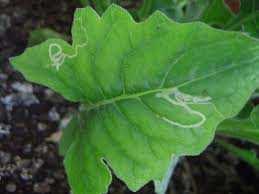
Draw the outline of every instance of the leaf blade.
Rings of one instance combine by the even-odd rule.
[[[59,40],[49,40],[40,45],[27,50],[24,54],[11,60],[14,66],[22,72],[30,80],[50,87],[70,100],[85,103],[87,111],[80,113],[80,118],[72,134],[76,134],[73,142],[67,139],[65,165],[68,175],[70,184],[75,194],[95,194],[105,192],[111,180],[111,176],[107,166],[110,166],[118,177],[127,183],[130,189],[135,191],[150,180],[161,180],[170,162],[172,156],[191,155],[199,154],[213,139],[216,127],[221,121],[238,113],[253,91],[259,84],[259,55],[258,41],[236,32],[226,32],[214,29],[204,24],[198,22],[183,24],[173,22],[160,12],[155,13],[145,21],[137,24],[126,11],[113,4],[100,18],[92,8],[80,9],[76,12],[72,31],[74,44],[70,45]],[[36,53],[40,53],[37,64],[31,60]]]

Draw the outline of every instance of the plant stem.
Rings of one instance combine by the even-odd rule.
[[[179,157],[172,157],[169,167],[162,180],[160,181],[155,181],[155,190],[156,194],[165,194],[167,189],[172,175],[177,164],[179,160]]]

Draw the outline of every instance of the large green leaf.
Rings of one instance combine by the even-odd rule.
[[[65,165],[69,180],[74,194],[96,194],[105,193],[111,181],[111,174],[108,167],[134,191],[138,189],[150,180],[161,180],[167,169],[172,156],[191,155],[199,154],[212,141],[217,124],[226,118],[232,117],[239,112],[259,83],[259,46],[258,41],[240,33],[216,30],[200,22],[181,24],[172,21],[159,11],[155,13],[142,23],[136,23],[127,11],[113,4],[100,18],[92,8],[78,9],[76,12],[72,32],[74,44],[70,45],[62,40],[52,39],[32,48],[28,48],[23,54],[10,60],[15,68],[22,72],[27,79],[47,86],[55,90],[69,100],[84,103],[86,109],[77,115],[65,133],[72,134],[75,138],[64,140],[62,152],[66,153]],[[65,139],[70,135],[64,135]]]

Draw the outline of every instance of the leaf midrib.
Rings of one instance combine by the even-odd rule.
[[[221,70],[216,71],[207,75],[198,77],[194,79],[190,80],[174,86],[173,87],[157,88],[149,90],[128,95],[122,95],[118,96],[108,99],[100,101],[94,104],[88,104],[86,105],[86,109],[89,111],[93,109],[96,109],[102,106],[123,100],[133,99],[136,98],[146,95],[154,93],[165,92],[172,91],[173,89],[180,88],[187,85],[192,83],[196,81],[202,80],[225,72],[241,65],[243,63],[231,63],[233,64],[229,66],[224,68]]]

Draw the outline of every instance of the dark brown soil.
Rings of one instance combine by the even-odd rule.
[[[70,28],[72,21],[73,12],[79,5],[71,0],[0,0],[0,130],[0,194],[7,194],[13,193],[18,194],[66,194],[70,193],[62,163],[62,158],[58,155],[56,143],[48,141],[50,136],[59,130],[59,125],[60,121],[65,122],[67,113],[74,111],[78,106],[73,104],[67,102],[47,88],[26,82],[21,75],[13,70],[8,61],[9,57],[19,54],[25,49],[30,31],[39,27],[49,27],[64,34],[69,35]],[[168,194],[259,194],[259,173],[249,166],[212,144],[204,153],[197,157],[191,157],[183,158],[177,167],[168,190]],[[115,178],[110,189],[110,194],[128,194],[132,192],[127,190],[126,186]],[[150,183],[138,192],[144,194],[153,194],[153,185]]]

